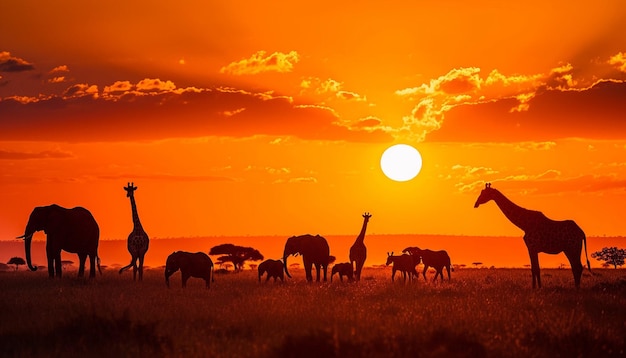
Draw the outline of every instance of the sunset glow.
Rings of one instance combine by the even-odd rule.
[[[527,1],[522,3],[409,1],[396,4],[341,2],[242,2],[66,1],[62,7],[50,1],[3,1],[0,14],[0,173],[0,241],[21,236],[33,207],[55,203],[67,207],[87,207],[98,221],[101,240],[125,240],[132,229],[131,208],[123,188],[130,181],[138,187],[135,197],[141,222],[152,238],[190,238],[224,236],[358,235],[363,211],[373,214],[367,233],[496,236],[523,236],[492,204],[475,211],[472,206],[487,181],[520,206],[541,211],[554,220],[574,219],[588,236],[623,236],[626,195],[626,47],[626,2],[617,0],[573,6],[571,1]],[[381,169],[381,153],[397,142],[417,148],[425,163],[409,181],[390,180]],[[388,243],[368,242],[373,253],[399,250]],[[507,254],[484,249],[495,257]]]

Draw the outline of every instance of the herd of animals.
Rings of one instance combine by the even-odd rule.
[[[47,236],[46,251],[49,277],[62,276],[61,250],[77,254],[79,258],[78,276],[83,277],[87,256],[90,261],[90,278],[95,277],[95,267],[101,272],[97,251],[99,238],[99,227],[92,215],[87,209],[80,207],[67,209],[54,204],[49,206],[35,208],[30,215],[24,234],[18,238],[24,238],[26,260],[29,270],[38,270],[32,264],[30,251],[33,233],[43,230]],[[474,208],[493,200],[506,217],[515,225],[524,231],[524,240],[530,256],[533,288],[541,286],[538,252],[557,254],[563,251],[570,263],[574,277],[575,286],[579,287],[583,268],[580,258],[583,243],[589,271],[591,271],[587,255],[586,235],[573,220],[555,221],[547,218],[543,213],[523,208],[515,204],[487,183],[475,203]],[[326,239],[319,235],[305,235],[288,237],[285,244],[282,260],[267,259],[258,265],[258,279],[267,274],[266,281],[271,278],[284,280],[284,274],[291,278],[287,263],[288,256],[301,254],[307,281],[312,281],[312,267],[316,267],[316,280],[320,282],[320,275],[323,271],[323,280],[327,281],[327,269],[330,262],[330,250]],[[450,281],[451,261],[446,251],[433,251],[416,247],[407,247],[400,256],[388,253],[386,265],[392,265],[392,282],[397,271],[401,272],[404,280],[419,276],[415,268],[420,262],[424,266],[422,274],[425,280],[427,270],[432,266],[436,272],[433,281],[440,277],[444,280],[443,270],[446,269]],[[214,280],[213,262],[207,254],[200,252],[194,253],[177,251],[168,256],[165,267],[165,281],[169,288],[169,277],[180,269],[183,288],[190,277],[204,278],[207,289]],[[130,264],[118,270],[120,274],[132,267],[134,280],[143,278],[143,261],[149,246],[149,239],[140,222],[134,197],[135,186],[131,182],[124,189],[131,202],[133,229],[128,238],[127,245],[131,258]],[[364,242],[367,225],[371,215],[366,212],[363,216],[363,226],[349,252],[349,262],[337,263],[332,267],[331,278],[337,273],[342,282],[344,276],[350,281],[360,281],[362,270],[368,253]]]

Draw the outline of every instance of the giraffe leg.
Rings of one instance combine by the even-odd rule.
[[[536,252],[531,252],[533,253],[529,253],[531,261],[532,283],[532,287],[533,289],[537,287],[541,288],[540,270],[538,258],[538,253]]]
[[[356,262],[356,273],[355,271],[356,277],[356,281],[360,281],[361,274],[364,263],[364,261],[359,261],[361,260],[357,261]]]
[[[142,281],[143,277],[143,271],[144,255],[140,255],[139,258],[139,265],[138,269],[139,273],[139,281]]]

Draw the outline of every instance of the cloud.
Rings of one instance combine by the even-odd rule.
[[[0,150],[0,160],[20,160],[43,159],[63,159],[72,158],[75,156],[71,153],[59,150],[52,150],[37,152],[22,152],[12,151]]]
[[[623,115],[626,111],[626,82],[604,81],[579,91],[564,91],[558,88],[537,93],[528,103],[529,110],[511,113],[510,109],[518,104],[516,98],[508,98],[490,102],[458,106],[445,112],[445,124],[439,130],[428,135],[428,141],[497,142],[552,142],[557,139],[570,138],[582,138],[603,140],[626,139],[626,123],[623,119]]]
[[[65,73],[69,72],[69,69],[67,65],[60,65],[62,66],[58,66],[49,71],[49,74]]]
[[[621,52],[613,56],[611,56],[608,62],[609,64],[618,68],[621,72],[625,72],[626,74],[626,53]]]
[[[34,66],[26,61],[20,58],[11,56],[9,52],[4,51],[0,53],[0,72],[20,72],[25,71],[34,70]]]
[[[288,53],[275,52],[269,55],[268,56],[266,51],[258,51],[249,58],[228,64],[220,69],[220,73],[223,73],[235,75],[249,75],[267,72],[276,72],[283,73],[292,71],[294,66],[299,60],[299,55],[295,50]]]
[[[560,195],[567,192],[574,192],[586,194],[591,193],[603,193],[626,192],[626,180],[612,175],[585,175],[573,177],[562,177],[561,173],[555,170],[550,170],[543,173],[529,176],[525,175],[511,176],[500,179],[493,180],[489,180],[493,187],[511,194],[523,195],[532,193],[534,195]],[[486,181],[476,181],[468,184],[458,183],[457,188],[460,192],[478,194],[484,187]]]
[[[71,86],[61,96],[10,98],[0,99],[0,112],[6,120],[0,121],[0,140],[66,141],[71,142],[146,140],[156,140],[170,138],[193,138],[211,136],[249,137],[259,135],[282,136],[294,136],[302,139],[365,142],[388,142],[393,138],[382,129],[351,127],[348,123],[344,123],[332,109],[324,106],[296,103],[291,97],[278,95],[268,92],[253,92],[230,88],[177,88],[173,82],[159,79],[145,79],[134,85],[126,81],[118,81],[100,91],[97,85],[79,84]]]
[[[226,181],[231,182],[236,180],[229,177],[221,176],[199,175],[184,175],[162,174],[149,174],[123,173],[125,174],[99,176],[98,179],[113,180],[131,180],[145,179],[166,181],[179,182],[205,182]]]
[[[403,117],[403,125],[396,133],[420,141],[463,141],[467,142],[550,141],[561,138],[574,137],[601,139],[626,138],[626,122],[620,119],[626,108],[626,103],[623,99],[626,92],[626,78],[610,71],[609,64],[620,69],[625,61],[623,53],[611,57],[609,61],[589,64],[587,68],[577,68],[568,63],[563,63],[542,74],[520,74],[504,75],[495,69],[483,77],[480,69],[475,67],[454,69],[443,75],[419,86],[396,91],[396,95],[415,104],[410,114]],[[599,74],[609,76],[602,79]]]
[[[366,101],[366,98],[356,93],[347,91],[338,91],[336,94],[337,97],[345,100],[362,101]]]

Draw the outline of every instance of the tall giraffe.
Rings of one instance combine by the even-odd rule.
[[[349,256],[350,264],[356,263],[356,268],[355,273],[356,281],[360,281],[361,272],[365,262],[367,255],[367,251],[366,247],[364,243],[365,234],[368,222],[371,217],[371,215],[367,212],[362,215],[364,219],[363,223],[362,228],[353,245],[351,246]]]
[[[532,286],[541,288],[540,271],[538,256],[539,252],[554,254],[564,252],[570,263],[574,277],[576,287],[579,288],[583,268],[580,257],[583,243],[584,243],[588,269],[591,273],[590,265],[587,254],[586,236],[582,229],[572,220],[556,221],[547,218],[542,212],[525,209],[513,203],[500,192],[487,183],[476,202],[474,208],[493,199],[497,205],[509,221],[526,233],[523,238],[528,250],[531,262],[532,280]]]
[[[130,264],[120,269],[119,274],[128,268],[133,267],[133,279],[136,280],[137,272],[139,270],[139,280],[142,281],[143,273],[143,267],[144,257],[148,249],[149,243],[149,239],[140,222],[134,197],[134,192],[137,188],[130,182],[125,189],[130,200],[132,212],[133,226],[134,224],[133,230],[129,235],[127,244],[128,250],[131,255],[131,260]],[[139,266],[137,266],[137,260],[139,260]]]

